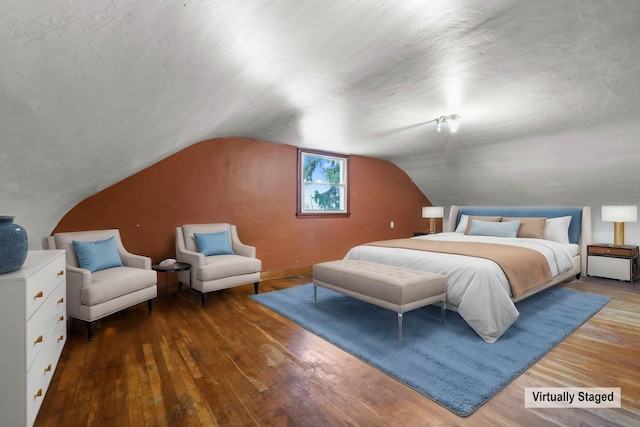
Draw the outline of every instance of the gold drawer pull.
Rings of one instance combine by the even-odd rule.
[[[63,276],[64,274],[64,270],[60,270],[57,274],[59,276]]]
[[[34,399],[40,397],[42,397],[43,391],[41,387],[34,396]]]
[[[59,304],[60,304],[64,302],[64,298],[62,297],[56,302]]]
[[[52,370],[52,366],[49,364],[44,370],[45,373],[50,372]]]
[[[41,335],[34,341],[34,345],[39,344],[37,343],[42,343],[43,341],[43,336]]]
[[[63,321],[64,320],[64,316],[60,316],[58,319],[59,321]]]
[[[64,340],[64,336],[62,335],[61,334],[58,338],[58,341],[62,341]]]
[[[43,291],[39,291],[38,293],[34,295],[34,300],[40,298],[42,298],[44,294]]]

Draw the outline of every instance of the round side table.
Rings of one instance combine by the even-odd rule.
[[[191,268],[191,264],[183,262],[175,262],[171,264],[162,267],[159,263],[152,264],[152,269],[156,271],[165,273],[165,294],[169,295],[168,294],[168,273],[184,271],[189,271]],[[181,287],[181,282],[178,282],[178,291]],[[190,274],[189,277],[189,291],[191,287],[190,278]]]

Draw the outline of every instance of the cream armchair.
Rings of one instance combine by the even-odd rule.
[[[176,257],[178,261],[189,263],[192,267],[190,271],[178,272],[178,280],[182,283],[186,283],[190,274],[190,286],[201,293],[203,308],[206,304],[207,293],[254,282],[254,292],[258,294],[260,281],[261,261],[256,258],[256,248],[242,243],[238,238],[236,225],[224,223],[215,223],[213,224],[197,224],[185,225],[176,228]],[[231,250],[225,251],[212,250],[215,254],[202,247],[198,247],[199,242],[202,246],[203,240],[197,241],[197,238],[204,239],[215,235],[219,237],[224,237],[223,241],[217,240]]]
[[[106,316],[143,302],[147,300],[149,313],[153,313],[153,300],[157,295],[157,273],[151,269],[151,258],[129,253],[122,244],[119,229],[57,233],[48,237],[48,249],[62,249],[66,250],[67,286],[67,315],[86,322],[89,342],[93,339],[96,321]],[[95,265],[89,265],[90,270],[82,267],[72,241],[100,243],[113,237],[115,242],[108,240],[111,257],[119,266],[104,268],[91,272]],[[87,266],[85,254],[80,254],[83,262]],[[94,257],[94,261],[101,262],[100,257]]]

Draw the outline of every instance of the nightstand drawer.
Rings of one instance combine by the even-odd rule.
[[[630,257],[634,257],[638,255],[638,247],[631,247],[611,246],[601,245],[603,246],[590,245],[588,248],[588,255],[600,255],[609,256]]]
[[[588,256],[588,262],[587,275],[620,280],[625,281],[632,281],[634,278],[634,265],[631,259],[625,258],[606,257],[600,256]]]

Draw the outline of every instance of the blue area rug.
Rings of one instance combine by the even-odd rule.
[[[400,381],[460,416],[468,416],[538,360],[607,304],[609,297],[555,287],[546,290],[517,304],[521,316],[499,340],[492,344],[484,342],[456,312],[447,311],[446,324],[440,323],[440,307],[430,306],[405,313],[403,317],[403,341],[397,341],[397,314],[323,288],[318,287],[318,303],[313,305],[313,284],[307,284],[288,289],[251,296],[253,299]]]

